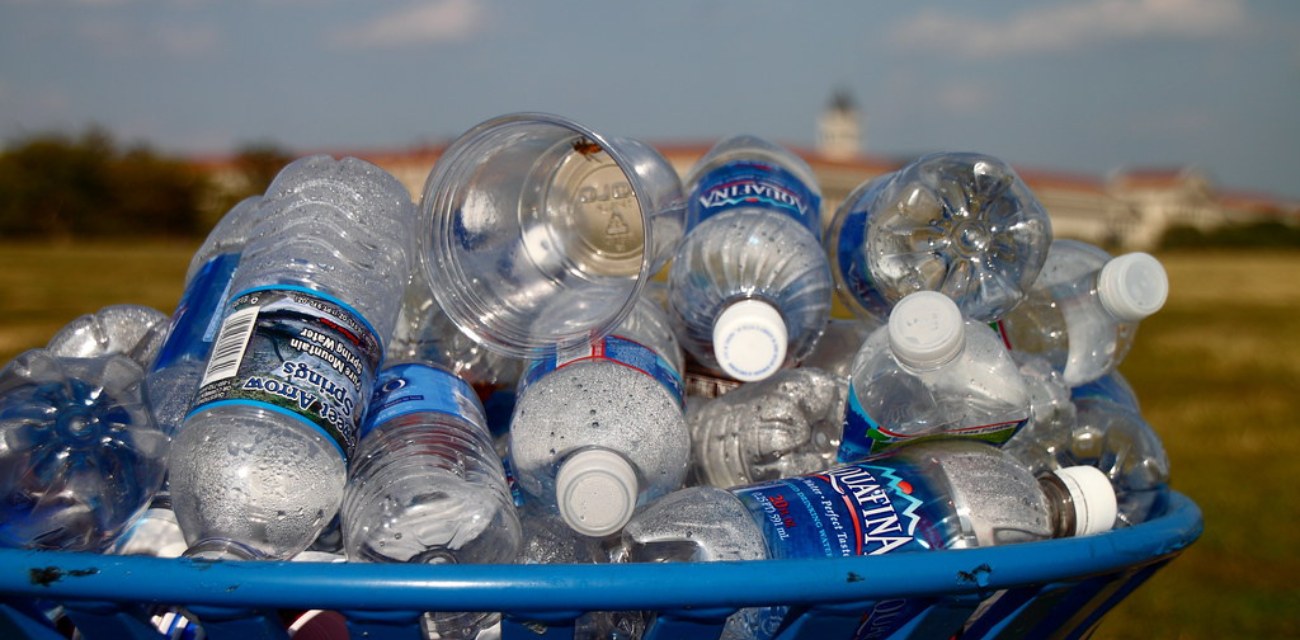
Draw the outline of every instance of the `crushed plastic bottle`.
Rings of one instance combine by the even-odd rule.
[[[163,344],[169,319],[165,313],[147,306],[132,304],[119,304],[105,307],[92,314],[80,316],[63,327],[50,339],[45,348],[52,355],[63,357],[80,357],[87,358],[110,354],[124,354],[142,366],[149,366]]]
[[[827,468],[835,463],[841,435],[847,390],[847,379],[809,366],[779,371],[765,380],[748,383],[716,399],[688,401],[688,417],[692,438],[693,473],[699,482],[723,488],[810,473]]]

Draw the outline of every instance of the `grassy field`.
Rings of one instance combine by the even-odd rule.
[[[1300,453],[1300,257],[1300,253],[1161,254],[1171,276],[1172,293],[1165,309],[1142,324],[1135,347],[1122,369],[1139,394],[1145,417],[1160,431],[1171,459],[1175,488],[1195,500],[1203,510],[1207,529],[1200,540],[1110,614],[1094,637],[1098,639],[1195,639],[1300,637],[1300,517]],[[65,322],[109,304],[134,302],[170,312],[176,304],[193,244],[95,245],[54,246],[0,245],[0,363],[26,349],[40,346]]]

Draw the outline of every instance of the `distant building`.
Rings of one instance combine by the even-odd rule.
[[[1192,167],[1148,168],[1121,168],[1105,178],[1045,171],[1016,166],[1016,170],[1050,215],[1055,237],[1084,240],[1115,250],[1154,250],[1169,227],[1188,226],[1205,231],[1227,224],[1242,224],[1271,220],[1300,225],[1300,203],[1282,201],[1266,195],[1220,192],[1206,174]],[[776,140],[807,161],[817,176],[823,195],[823,221],[827,221],[855,188],[874,176],[899,169],[906,161],[878,158],[863,154],[861,118],[848,93],[835,93],[818,123],[817,147],[809,149]],[[334,150],[331,156],[355,155],[382,167],[404,182],[418,203],[426,180],[443,149],[439,146],[424,146],[403,150]],[[649,141],[683,177],[715,141],[705,140],[697,142],[660,144]],[[235,188],[239,182],[233,163],[207,160],[203,165],[214,173],[219,183]]]
[[[819,118],[817,136],[817,152],[827,159],[834,160],[849,160],[859,157],[863,152],[865,144],[862,128],[862,118],[853,100],[846,90],[839,90],[834,93],[827,107]]]

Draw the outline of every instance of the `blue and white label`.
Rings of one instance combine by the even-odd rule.
[[[970,438],[980,440],[1000,447],[1026,425],[1029,419],[1028,413],[1023,417],[995,423],[960,427],[948,427],[917,434],[902,433],[881,424],[871,416],[863,406],[854,385],[850,385],[840,446],[837,455],[840,462],[851,462],[883,453],[904,444],[936,439],[957,438]]]
[[[177,308],[173,314],[167,338],[161,349],[153,367],[154,372],[182,361],[193,361],[202,362],[207,359],[221,321],[221,313],[225,307],[230,288],[240,257],[239,253],[230,253],[216,256],[203,265],[186,286]]]
[[[366,320],[346,303],[325,294],[297,286],[255,288],[236,295],[229,305],[213,347],[191,414],[222,404],[247,404],[289,415],[321,430],[332,440],[345,458],[351,455],[384,351],[380,339]]]
[[[602,361],[615,363],[630,368],[653,378],[664,386],[679,404],[684,403],[684,388],[680,374],[665,360],[652,349],[634,341],[617,336],[609,336],[581,347],[558,354],[531,361],[521,377],[520,390],[548,373],[576,363]]]
[[[950,534],[945,525],[943,496],[934,491],[924,473],[908,460],[885,457],[876,462],[848,465],[821,474],[777,480],[732,490],[764,531],[771,557],[781,559],[866,556],[944,548]],[[886,638],[923,609],[924,601],[882,600],[864,611],[854,639]]]
[[[779,211],[799,221],[821,240],[820,197],[807,185],[787,170],[776,165],[754,161],[735,161],[714,169],[701,177],[688,202],[688,229],[714,215],[731,209],[759,207]]]
[[[486,432],[486,417],[475,392],[467,382],[450,372],[437,367],[416,363],[405,363],[387,368],[377,376],[374,393],[359,435],[362,439],[376,427],[396,418],[415,413],[441,413],[461,418],[477,425]]]

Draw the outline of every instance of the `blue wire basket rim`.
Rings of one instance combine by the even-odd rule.
[[[0,550],[0,594],[25,598],[213,606],[217,607],[394,611],[500,611],[693,610],[777,604],[806,605],[865,602],[887,598],[987,594],[1003,589],[1080,580],[1105,574],[1129,572],[1175,556],[1199,537],[1204,526],[1200,509],[1191,499],[1174,492],[1167,514],[1140,525],[1093,536],[985,548],[861,557],[702,563],[592,565],[424,565],[288,562],[218,562],[44,551]]]

